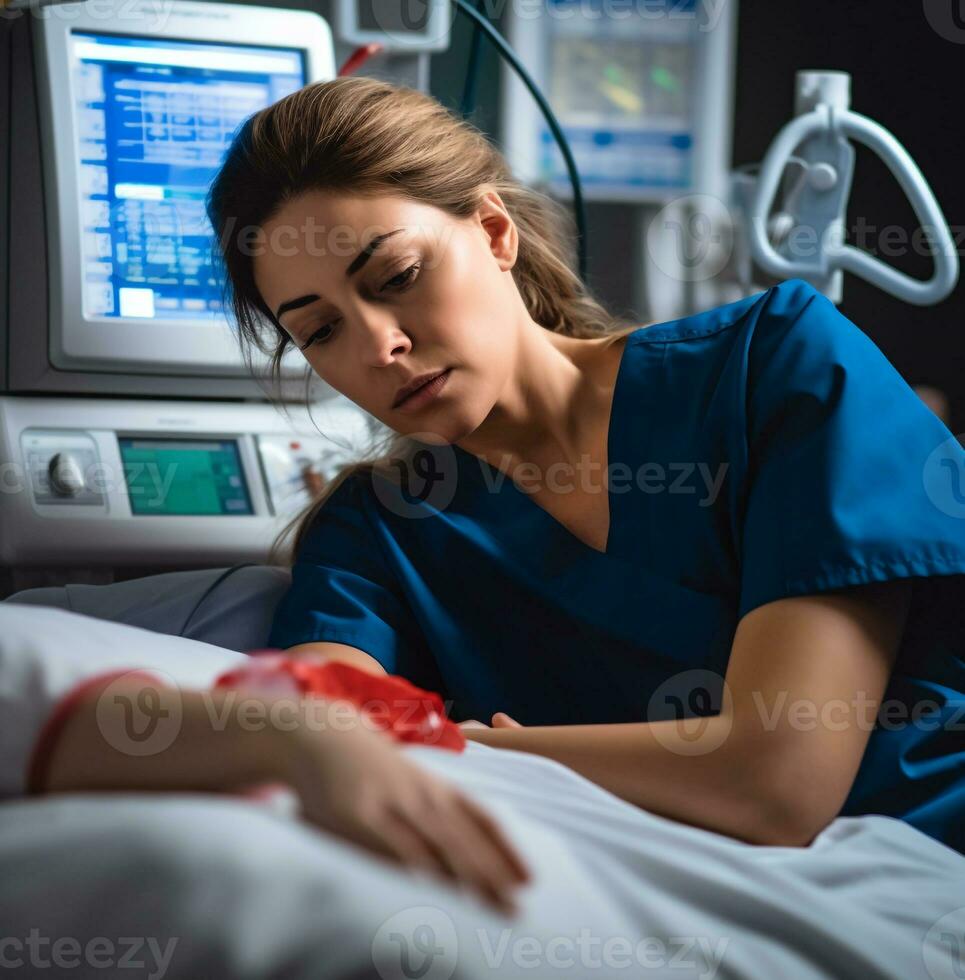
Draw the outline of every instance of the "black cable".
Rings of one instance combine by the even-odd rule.
[[[468,119],[475,110],[482,36],[479,24],[473,24],[466,75],[461,103],[461,113],[464,119]],[[478,11],[485,0],[476,0],[475,5]]]
[[[452,0],[456,7],[477,24],[487,35],[518,75],[537,103],[559,146],[566,165],[573,191],[573,204],[577,226],[579,275],[582,281],[586,282],[586,218],[579,174],[568,143],[551,108],[531,77],[504,38],[485,17],[465,0]]]
[[[191,620],[201,605],[217,586],[234,572],[242,568],[259,564],[258,562],[247,562],[234,565],[226,570],[207,588],[191,610],[185,620],[178,635],[183,637],[188,626]]]

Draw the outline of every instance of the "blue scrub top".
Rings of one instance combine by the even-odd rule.
[[[277,608],[267,645],[280,648],[313,641],[337,641],[365,650],[390,671],[443,695],[455,720],[489,720],[498,709],[529,725],[615,723],[712,714],[718,710],[733,635],[741,617],[762,604],[786,597],[909,577],[914,587],[908,623],[879,717],[842,815],[877,813],[899,817],[965,854],[965,450],[868,337],[808,283],[791,279],[761,293],[694,316],[639,328],[627,337],[615,383],[608,439],[610,530],[605,554],[583,543],[539,505],[508,475],[455,445],[426,445],[413,468],[397,480],[366,472],[343,481],[323,507],[297,555],[291,587]]]

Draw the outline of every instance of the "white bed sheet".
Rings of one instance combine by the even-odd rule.
[[[965,857],[903,823],[886,817],[837,818],[808,848],[757,847],[639,810],[550,759],[470,743],[463,755],[415,745],[402,750],[423,766],[454,782],[494,811],[530,863],[535,880],[520,892],[521,916],[512,920],[499,917],[469,893],[390,865],[356,847],[248,800],[196,794],[87,794],[0,803],[0,932],[8,940],[0,955],[29,965],[31,929],[41,941],[71,936],[81,951],[70,977],[150,977],[168,980],[294,978],[325,980],[364,978],[620,977],[668,978],[960,980],[965,929]],[[88,943],[102,939],[97,967],[91,967]]]
[[[0,804],[0,968],[24,976],[261,980],[269,978],[371,978],[612,977],[911,980],[961,980],[965,975],[965,857],[900,821],[884,817],[838,818],[807,848],[758,847],[641,811],[552,760],[471,743],[462,755],[423,745],[403,748],[417,763],[460,786],[494,811],[534,869],[535,881],[521,893],[522,916],[503,920],[470,894],[405,870],[250,800],[204,794],[77,794],[20,799],[28,753],[51,707],[79,680],[116,668],[153,670],[183,686],[207,688],[220,672],[245,661],[243,653],[58,609],[3,603],[0,607],[0,794],[9,797]]]

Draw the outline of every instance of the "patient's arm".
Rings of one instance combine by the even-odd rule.
[[[292,747],[280,726],[247,724],[239,712],[228,709],[234,692],[189,690],[152,686],[150,706],[159,724],[155,738],[160,744],[166,719],[175,719],[177,734],[169,745],[147,755],[124,751],[132,742],[125,703],[138,704],[146,683],[133,677],[105,681],[89,690],[72,711],[59,733],[43,772],[42,785],[33,788],[38,792],[120,789],[229,791],[243,785],[283,780]]]
[[[383,732],[373,730],[351,704],[321,700],[258,697],[229,690],[206,691],[174,688],[128,677],[92,685],[76,703],[61,728],[34,791],[49,792],[96,790],[229,791],[255,783],[285,782],[299,792],[303,819],[391,860],[469,885],[504,913],[513,910],[512,891],[529,876],[525,864],[490,814],[452,785],[411,762]],[[135,752],[144,739],[133,739],[128,709],[131,703],[150,705],[158,724],[156,752]],[[174,723],[171,737],[164,738],[159,726]],[[252,714],[244,705],[266,709]]]
[[[347,663],[360,669],[375,674],[386,675],[387,671],[375,658],[353,646],[334,642],[310,642],[295,645],[284,651],[286,655],[291,656],[313,655]]]

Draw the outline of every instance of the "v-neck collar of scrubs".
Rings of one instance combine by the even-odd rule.
[[[506,500],[521,501],[519,506],[529,508],[534,518],[544,524],[548,530],[571,549],[599,560],[611,559],[619,508],[615,504],[616,497],[612,491],[611,480],[607,478],[608,530],[604,551],[600,551],[585,542],[533,499],[531,495],[519,488],[509,475],[482,458],[473,454],[453,443],[456,454],[469,464],[476,462],[480,477],[485,476],[486,487],[489,492],[501,494]],[[623,410],[621,381],[626,373],[627,352],[634,340],[646,326],[642,326],[627,334],[624,338],[613,386],[607,430],[606,455],[603,472],[607,475],[613,461],[622,459],[623,447],[619,438],[625,429],[617,424]]]

